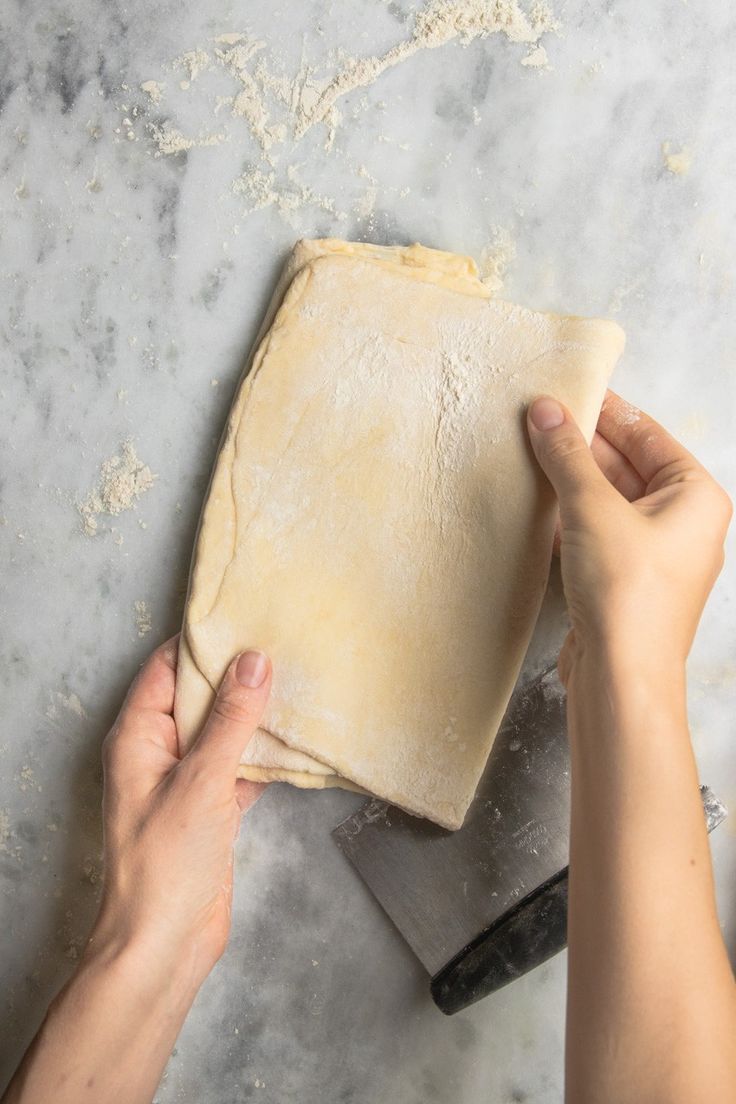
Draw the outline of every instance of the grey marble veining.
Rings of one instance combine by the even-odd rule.
[[[137,665],[152,645],[178,627],[196,518],[225,413],[279,267],[294,238],[320,234],[428,244],[480,255],[501,229],[516,245],[502,294],[535,307],[615,316],[628,331],[628,348],[615,380],[617,389],[661,418],[736,493],[734,269],[736,193],[733,187],[736,23],[728,3],[564,3],[559,34],[545,36],[551,71],[521,67],[524,48],[499,37],[420,53],[340,103],[344,118],[328,151],[324,126],[277,147],[270,167],[244,123],[213,112],[214,97],[234,91],[223,71],[205,72],[184,91],[170,61],[226,32],[247,31],[263,41],[266,58],[294,77],[303,61],[328,73],[330,49],[368,57],[409,36],[416,4],[359,0],[258,5],[250,0],[215,0],[209,5],[7,1],[0,19],[0,539],[1,584],[0,927],[3,932],[1,1082],[16,1063],[49,998],[72,967],[91,920],[99,887],[99,745]],[[199,996],[157,1097],[161,1104],[230,1101],[424,1104],[561,1100],[565,956],[450,1021],[433,1009],[421,968],[328,838],[328,830],[357,804],[347,793],[309,794],[274,785],[249,817],[240,838],[233,943]],[[732,712],[736,690],[736,548],[705,614],[690,666],[690,714],[702,777],[736,810]],[[97,537],[83,536],[76,507],[127,437],[158,478],[133,511],[101,519]],[[730,949],[736,944],[736,854],[732,821],[713,836],[721,917]],[[252,213],[232,182],[244,172],[265,171],[280,194],[295,188],[290,169],[315,198],[283,212],[274,203]],[[185,135],[227,132],[221,144],[160,157],[148,125],[166,118]],[[558,588],[553,588],[535,655],[548,651],[562,628]],[[664,165],[662,143],[692,154],[691,170],[675,176]],[[141,639],[133,614],[136,600],[151,608],[153,629]],[[166,82],[167,96],[157,107],[139,87],[146,80]]]

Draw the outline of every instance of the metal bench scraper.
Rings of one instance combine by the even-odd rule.
[[[450,1015],[485,997],[553,956],[566,945],[567,879],[570,792],[564,692],[553,665],[537,677],[516,687],[494,745],[489,762],[462,829],[453,833],[373,799],[333,830],[335,841],[354,866],[430,975],[430,991],[436,1005]],[[706,786],[701,791],[709,832],[726,817],[726,810]]]

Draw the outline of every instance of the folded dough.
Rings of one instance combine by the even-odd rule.
[[[298,243],[277,288],[248,374],[235,400],[215,467],[198,534],[180,648],[175,717],[183,750],[194,740],[230,659],[246,646],[257,646],[271,655],[274,668],[273,692],[261,726],[248,747],[237,774],[255,780],[284,780],[303,787],[339,786],[364,790],[450,829],[461,826],[520,668],[545,590],[555,518],[554,496],[531,455],[524,427],[525,406],[537,393],[552,393],[568,404],[587,434],[592,434],[608,377],[623,346],[623,332],[612,322],[538,313],[490,298],[471,259],[415,246],[390,248],[326,240]]]

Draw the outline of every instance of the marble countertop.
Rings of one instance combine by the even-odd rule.
[[[295,237],[322,235],[428,245],[473,253],[508,298],[539,308],[613,316],[629,333],[615,387],[670,426],[736,495],[734,257],[736,253],[733,114],[736,25],[728,3],[556,2],[557,29],[487,36],[407,51],[422,5],[399,0],[173,3],[11,2],[4,11],[0,162],[0,556],[2,561],[0,875],[2,1082],[15,1065],[48,1000],[74,964],[94,913],[100,878],[100,743],[130,679],[151,646],[178,628],[198,510],[229,401],[279,267]],[[423,1104],[549,1102],[561,1100],[565,955],[450,1020],[432,1006],[422,969],[327,835],[359,801],[346,793],[310,794],[274,785],[252,812],[240,843],[232,945],[198,997],[157,1095],[160,1104],[230,1101]],[[704,616],[690,666],[690,710],[701,776],[736,810],[736,766],[731,748],[736,680],[736,547]],[[95,513],[96,533],[84,534],[78,509],[127,439],[156,478],[131,509]],[[736,946],[736,854],[733,816],[712,837],[722,922],[731,950]],[[346,59],[384,57],[401,43],[397,65],[339,97],[332,112],[297,136],[330,78],[341,71],[348,86],[367,71]],[[540,655],[560,631],[559,594],[553,585],[544,635],[534,645]]]

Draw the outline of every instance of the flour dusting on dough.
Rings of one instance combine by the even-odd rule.
[[[256,781],[286,780],[301,786],[353,785],[449,828],[459,827],[476,785],[520,665],[544,590],[554,523],[553,502],[538,503],[538,477],[529,463],[522,413],[531,396],[547,388],[570,404],[585,431],[591,433],[608,373],[622,344],[622,332],[612,323],[544,315],[492,299],[470,259],[413,246],[388,248],[334,240],[298,243],[281,284],[271,329],[235,402],[227,436],[215,469],[197,543],[180,657],[176,723],[184,747],[194,739],[229,658],[257,638],[274,658],[274,687],[260,727],[241,761],[239,775]]]

